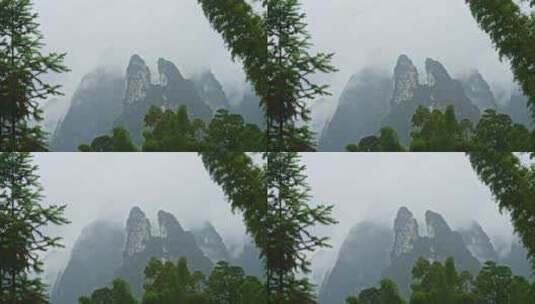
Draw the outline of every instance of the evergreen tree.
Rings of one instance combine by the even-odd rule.
[[[267,131],[269,144],[268,151],[295,151],[312,150],[314,145],[310,138],[303,137],[303,131],[296,132],[295,123],[298,118],[306,122],[310,120],[308,102],[320,96],[329,95],[327,85],[320,85],[310,81],[310,76],[317,73],[327,73],[337,71],[330,63],[333,54],[320,53],[311,55],[310,49],[311,45],[310,36],[306,29],[306,16],[302,11],[298,0],[267,0],[267,8],[266,25],[268,41],[267,69],[269,90],[266,100]]]
[[[69,222],[62,216],[66,206],[43,205],[42,189],[38,181],[37,168],[32,162],[32,157],[27,153],[11,153],[5,152],[0,154],[0,303],[20,304],[35,303],[49,303],[45,287],[37,275],[43,272],[40,254],[52,248],[61,247],[60,238],[47,235],[43,229],[48,225],[62,225]]]
[[[51,72],[60,73],[68,70],[62,63],[65,55],[56,53],[46,54],[41,53],[43,35],[39,31],[38,16],[33,10],[32,0],[0,0],[0,101],[0,151],[38,151],[46,149],[45,136],[40,127],[30,127],[29,122],[33,120],[38,122],[42,120],[39,102],[55,95],[60,95],[59,86],[47,83],[43,76]]]
[[[264,228],[268,234],[268,245],[264,249],[267,265],[267,287],[273,303],[315,303],[311,284],[305,279],[297,279],[297,273],[308,274],[310,270],[306,254],[320,248],[329,246],[327,237],[318,237],[308,230],[315,225],[328,225],[336,223],[331,214],[333,206],[324,205],[312,206],[310,202],[309,186],[306,182],[305,167],[300,163],[298,154],[291,152],[282,153],[278,152],[267,153],[267,171],[266,176],[268,193],[267,224]]]
[[[253,84],[257,93],[261,99],[260,105],[266,113],[267,151],[314,150],[314,145],[311,134],[307,127],[296,127],[297,119],[310,120],[307,102],[323,95],[328,95],[327,86],[313,83],[310,79],[311,74],[332,72],[336,70],[330,64],[333,54],[310,54],[310,36],[306,30],[305,15],[301,12],[298,0],[261,0],[263,12],[257,14],[245,0],[198,0],[212,25],[223,37],[233,57],[242,60],[247,77]]]

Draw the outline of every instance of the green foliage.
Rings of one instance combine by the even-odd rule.
[[[240,115],[230,113],[226,110],[218,110],[207,127],[201,119],[189,119],[185,105],[181,106],[176,112],[168,109],[164,111],[160,107],[152,106],[145,116],[145,130],[143,134],[144,140],[141,151],[152,152],[225,151],[243,151],[252,152],[265,150],[265,135],[256,125],[246,123]],[[90,145],[84,144],[79,146],[79,150],[83,152],[134,152],[138,150],[134,144],[127,130],[122,127],[118,127],[112,130],[112,135],[103,135],[95,138]]]
[[[464,119],[460,121],[457,120],[453,106],[448,106],[443,113],[438,109],[431,111],[427,107],[419,106],[412,118],[411,142],[408,151],[420,152],[482,151],[490,149],[497,151],[532,151],[535,147],[535,134],[522,125],[513,122],[509,116],[490,109],[485,111],[475,128],[470,120]],[[387,127],[380,129],[379,136],[369,136],[361,139],[357,145],[353,144],[347,145],[346,150],[352,152],[401,152],[407,150],[399,143],[399,138],[394,129]]]
[[[59,73],[69,71],[62,63],[66,54],[42,54],[41,49],[43,45],[42,41],[43,37],[39,30],[39,25],[37,21],[38,16],[34,11],[32,1],[28,0],[0,0],[0,101],[0,151],[39,151],[46,150],[45,135],[40,127],[29,127],[29,121],[42,121],[39,102],[55,95],[60,95],[60,86],[48,84],[44,78],[47,73]]]
[[[181,303],[188,304],[207,303],[206,300],[200,303],[200,299],[204,298],[200,287],[204,277],[201,272],[197,272],[191,273],[188,268],[186,258],[181,258],[176,265],[170,262],[163,262],[157,259],[153,258],[149,262],[145,270],[145,281],[144,288],[145,292],[143,296],[142,304],[166,304]]]
[[[500,266],[493,262],[486,262],[475,280],[469,272],[457,272],[454,260],[449,257],[443,264],[437,261],[433,262],[420,258],[416,262],[412,270],[413,283],[411,287],[410,304],[520,304],[532,303],[532,299],[535,294],[535,284],[528,281],[524,277],[513,276],[511,270],[505,266]],[[406,303],[400,295],[397,286],[391,280],[381,280],[379,288],[363,289],[357,297],[352,296],[346,299],[346,304],[397,304]]]
[[[476,172],[483,183],[487,185],[494,196],[501,210],[509,212],[515,231],[520,237],[524,245],[528,250],[530,258],[535,262],[535,224],[535,199],[535,167],[525,167],[514,153],[501,152],[489,149],[482,151],[468,153],[472,167]]]
[[[362,139],[361,140],[358,145],[351,144],[346,147],[346,150],[350,152],[403,152],[406,150],[400,142],[399,138],[395,130],[389,127],[383,127],[379,132],[379,136],[369,136]]]
[[[137,304],[138,302],[132,294],[131,289],[127,282],[120,279],[117,279],[112,282],[111,286],[95,290],[90,297],[81,297],[79,300],[79,304]]]
[[[529,15],[523,13],[517,1],[511,0],[466,0],[474,17],[481,27],[490,37],[498,51],[500,57],[507,58],[511,65],[512,70],[516,80],[521,86],[524,92],[529,98],[528,104],[532,112],[532,116],[535,117],[535,77],[535,43],[535,14]],[[535,1],[531,0],[521,0],[524,2],[528,2],[532,8],[535,7]]]
[[[406,304],[405,300],[401,296],[398,288],[394,282],[388,279],[382,279],[379,284],[379,288],[371,288],[361,291],[358,297],[348,297],[346,300],[346,304]]]
[[[145,117],[145,124],[148,129],[144,131],[143,135],[145,139],[142,150],[150,152],[161,151],[167,152],[178,151],[200,151],[200,140],[203,135],[204,129],[204,124],[202,120],[198,119],[190,120],[187,114],[186,106],[182,106],[175,112],[169,109],[164,111],[160,108],[152,106],[149,110]]]
[[[221,34],[233,57],[242,61],[248,80],[254,85],[256,93],[261,97],[260,104],[266,114],[267,126],[268,151],[312,150],[314,145],[307,127],[298,128],[294,125],[297,119],[310,120],[307,102],[323,95],[328,95],[327,86],[313,83],[310,79],[310,75],[321,72],[326,73],[332,72],[336,69],[330,65],[332,54],[311,54],[309,51],[311,47],[310,36],[306,30],[305,15],[301,12],[298,0],[261,0],[263,13],[256,13],[245,0],[198,0],[205,14],[215,30]]]
[[[41,254],[52,248],[61,247],[60,238],[50,236],[43,230],[50,225],[61,225],[69,223],[63,216],[65,206],[53,205],[43,206],[42,189],[38,181],[37,168],[32,162],[32,157],[27,153],[11,153],[5,152],[0,154],[0,303],[22,304],[29,303],[49,303],[45,287],[38,276],[43,272]]]
[[[250,303],[267,304],[267,295],[264,287],[258,279],[250,276],[246,276],[242,268],[236,266],[232,266],[225,262],[218,262],[207,281],[205,292],[207,296],[209,304],[245,304]]]
[[[473,298],[467,289],[466,291],[466,286],[471,284],[471,276],[466,272],[459,274],[456,269],[453,259],[449,257],[444,264],[437,262],[431,263],[424,259],[420,258],[416,263],[412,271],[413,279],[412,292],[410,303],[417,303],[458,304],[474,303]]]
[[[302,12],[299,0],[267,0],[266,26],[268,47],[267,64],[269,92],[264,101],[266,107],[267,127],[269,146],[268,151],[292,151],[296,150],[295,142],[306,143],[306,139],[302,138],[300,133],[295,133],[295,121],[300,119],[306,122],[310,120],[308,102],[322,96],[330,95],[327,90],[329,86],[316,84],[310,80],[310,75],[321,73],[329,73],[337,70],[330,64],[333,54],[320,53],[311,55],[311,37],[306,28],[306,15]],[[300,151],[313,149],[313,142],[308,142],[306,148]]]
[[[136,152],[137,148],[132,141],[130,135],[127,130],[122,127],[117,127],[113,129],[111,136],[107,135],[103,135],[98,137],[94,139],[90,145],[83,144],[78,147],[81,152]]]
[[[321,204],[313,207],[310,202],[309,186],[306,182],[305,167],[300,163],[298,154],[290,152],[272,152],[266,154],[267,164],[266,179],[268,196],[267,201],[267,224],[264,228],[268,234],[268,248],[263,248],[267,263],[267,277],[268,291],[276,303],[315,303],[311,284],[305,279],[300,280],[295,277],[298,272],[305,274],[310,272],[310,263],[307,259],[307,254],[323,247],[329,247],[327,237],[319,237],[310,232],[310,228],[316,225],[329,225],[337,222],[331,217],[333,206]]]
[[[232,266],[225,262],[219,262],[215,267],[207,280],[201,272],[190,272],[185,258],[181,258],[176,264],[168,261],[166,262],[153,258],[149,262],[145,269],[145,278],[144,291],[141,303],[146,304],[246,304],[250,303],[267,304],[267,296],[261,282],[256,277],[245,276],[243,268]],[[117,279],[112,282],[112,286],[95,290],[90,297],[82,297],[78,300],[80,304],[135,304],[139,303],[134,297],[127,282]]]
[[[431,112],[427,107],[419,106],[412,118],[413,131],[411,133],[412,140],[410,146],[410,151],[438,151],[442,152],[455,151],[466,151],[468,144],[467,134],[469,134],[471,127],[471,123],[468,119],[458,122],[456,118],[454,108],[450,104],[444,112],[436,109]]]
[[[256,152],[264,151],[266,146],[264,133],[255,124],[247,124],[240,115],[230,113],[226,110],[218,110],[207,128],[203,149],[206,151],[233,151]]]
[[[522,125],[514,123],[510,117],[505,114],[501,114],[489,109],[484,112],[475,130],[471,146],[471,151],[479,151],[487,149],[498,151],[533,151],[535,140],[533,140],[533,136],[527,128]]]

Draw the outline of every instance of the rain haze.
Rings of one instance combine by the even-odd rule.
[[[424,70],[425,58],[432,58],[443,63],[453,77],[459,76],[474,69],[479,70],[495,91],[509,91],[513,82],[508,62],[500,62],[499,57],[487,34],[481,30],[471,14],[465,0],[408,0],[400,1],[378,0],[332,0],[328,1],[304,0],[303,5],[315,50],[335,53],[333,64],[339,69],[337,73],[321,76],[320,80],[331,85],[333,96],[329,97],[334,107],[345,85],[352,74],[366,67],[375,67],[391,75],[399,55],[404,54],[408,55],[420,71]]]
[[[230,207],[221,189],[213,182],[204,168],[201,160],[196,153],[112,153],[108,154],[96,153],[85,154],[79,153],[44,153],[35,155],[35,162],[39,167],[40,181],[44,189],[45,203],[63,204],[67,205],[65,215],[72,223],[59,227],[50,227],[51,235],[63,237],[66,248],[61,250],[55,250],[48,260],[47,267],[53,272],[64,266],[74,243],[84,227],[96,220],[104,219],[115,222],[124,227],[130,209],[135,206],[140,206],[154,226],[158,210],[163,210],[173,214],[185,229],[198,228],[207,221],[213,224],[229,248],[240,246],[246,238],[245,229],[239,214],[233,214]]]
[[[425,227],[425,212],[429,210],[440,213],[453,230],[467,226],[474,220],[478,222],[489,236],[498,250],[509,248],[514,234],[508,213],[500,214],[499,209],[487,187],[480,181],[472,168],[466,155],[462,153],[356,153],[303,153],[302,157],[309,183],[312,189],[313,202],[335,205],[333,215],[340,223],[327,227],[317,228],[317,232],[330,237],[333,248],[327,250],[324,262],[332,266],[338,250],[352,227],[359,222],[368,221],[380,223],[392,228],[398,209],[402,206],[409,208],[419,222],[421,228]],[[317,261],[316,267],[322,267],[321,263]]]
[[[488,37],[479,27],[471,15],[464,0],[415,0],[399,1],[377,0],[302,0],[315,50],[335,53],[333,62],[340,72],[318,77],[332,86],[333,101],[337,100],[344,86],[352,74],[366,67],[373,66],[391,72],[399,54],[408,54],[421,69],[426,58],[431,57],[442,62],[454,76],[475,69],[479,69],[495,90],[510,90],[512,80],[509,65],[501,62]],[[230,95],[243,89],[245,81],[240,63],[233,62],[219,34],[212,29],[196,0],[160,0],[156,3],[139,0],[104,1],[60,0],[53,1],[35,0],[36,8],[40,15],[41,30],[45,36],[45,51],[67,52],[66,63],[73,71],[54,79],[63,85],[68,98],[76,88],[82,76],[99,66],[108,66],[124,72],[131,54],[140,54],[154,72],[157,58],[162,57],[172,60],[187,77],[206,69],[211,69]]]
[[[73,0],[34,0],[35,6],[40,17],[41,29],[45,37],[45,52],[67,52],[65,63],[72,71],[60,76],[56,76],[55,81],[63,85],[68,100],[83,76],[98,67],[103,66],[125,73],[130,57],[134,54],[140,55],[156,75],[156,61],[161,57],[174,62],[182,73],[187,77],[210,68],[228,92],[234,90],[243,90],[244,77],[239,64],[233,62],[220,37],[211,27],[196,0],[158,0],[157,2],[137,0],[97,0],[93,1]]]

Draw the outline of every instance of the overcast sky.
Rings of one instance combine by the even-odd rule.
[[[425,211],[430,210],[442,214],[452,229],[466,226],[474,220],[478,221],[497,247],[508,246],[513,236],[513,231],[508,214],[501,215],[487,187],[481,183],[471,167],[468,158],[462,153],[408,153],[404,154],[388,153],[303,153],[302,161],[307,167],[307,173],[314,198],[314,203],[324,202],[334,205],[334,216],[340,223],[328,228],[316,229],[323,235],[331,237],[333,247],[325,257],[327,263],[331,263],[348,232],[354,225],[362,221],[374,221],[392,227],[398,209],[402,206],[408,207],[417,219],[421,228],[425,228]]]
[[[391,72],[398,56],[403,53],[409,55],[421,69],[427,56],[443,62],[454,76],[474,68],[478,68],[492,84],[507,87],[512,83],[508,65],[501,63],[487,35],[481,31],[471,15],[464,0],[405,0],[401,1],[381,0],[301,0],[316,50],[335,52],[334,63],[340,71],[323,79],[333,86],[335,102],[351,74],[367,66],[373,65]],[[40,15],[41,28],[45,36],[46,50],[68,52],[66,63],[74,71],[61,77],[68,93],[79,83],[81,76],[100,65],[113,65],[124,71],[131,55],[136,53],[142,56],[154,71],[157,58],[164,57],[174,61],[186,75],[211,67],[227,89],[244,84],[240,65],[232,62],[221,38],[210,26],[196,0],[160,0],[156,2],[139,0],[95,0],[91,1],[75,0],[33,0]]]
[[[157,228],[157,211],[163,210],[173,213],[185,229],[199,227],[206,221],[210,221],[229,246],[241,245],[245,237],[245,229],[240,215],[233,214],[219,186],[213,183],[196,153],[44,153],[36,154],[35,161],[39,167],[40,181],[44,189],[45,203],[67,204],[66,216],[72,223],[63,227],[50,228],[53,235],[63,237],[66,248],[55,253],[49,261],[54,261],[51,270],[56,270],[57,264],[64,264],[76,239],[86,225],[98,219],[109,219],[125,227],[128,214],[132,207],[139,206]]]
[[[425,58],[430,57],[443,63],[454,77],[473,69],[478,69],[492,85],[506,89],[510,86],[512,79],[508,64],[500,62],[497,53],[493,48],[490,39],[479,27],[472,16],[464,0],[405,0],[401,1],[379,0],[332,0],[326,1],[304,0],[304,9],[308,16],[308,23],[316,50],[336,53],[333,62],[340,71],[324,79],[333,86],[332,90],[336,101],[351,74],[367,66],[379,67],[391,74],[399,54],[407,54],[423,73]]]
[[[232,62],[221,38],[211,27],[196,0],[160,0],[156,1],[134,0],[33,0],[40,15],[41,30],[45,36],[46,50],[68,53],[65,63],[72,69],[71,73],[62,76],[60,82],[65,85],[66,92],[70,93],[76,88],[82,76],[101,65],[111,66],[125,73],[129,59],[134,54],[139,54],[149,66],[153,74],[157,74],[156,61],[161,57],[173,61],[185,76],[210,67],[223,84],[237,86],[243,82],[243,74],[239,65]]]

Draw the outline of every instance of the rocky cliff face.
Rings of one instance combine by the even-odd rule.
[[[477,122],[480,116],[480,111],[467,96],[463,86],[460,81],[452,78],[446,69],[440,62],[429,58],[425,60],[426,82],[422,83],[418,82],[418,76],[416,68],[406,56],[402,55],[398,60],[394,73],[394,86],[396,89],[392,97],[392,101],[393,107],[382,123],[383,126],[391,126],[396,130],[402,142],[408,145],[411,123],[411,119],[417,107],[421,105],[433,109],[439,109],[443,110],[449,105],[453,105],[458,119],[462,119],[466,118],[472,121]]]
[[[89,225],[83,230],[72,251],[70,259],[65,269],[58,277],[51,294],[52,303],[59,304],[68,304],[77,303],[80,296],[84,295],[88,295],[95,289],[100,288],[112,281],[114,277],[114,272],[117,267],[122,261],[122,255],[125,242],[125,234],[121,227],[111,223],[103,221],[99,221]]]
[[[213,73],[209,70],[207,70],[193,78],[192,80],[200,96],[206,103],[211,109],[214,112],[220,109],[229,109],[230,105],[222,86]]]
[[[429,258],[442,261],[449,257],[454,257],[458,269],[470,271],[472,273],[477,273],[480,268],[480,264],[476,258],[471,253],[466,246],[460,233],[452,230],[441,215],[431,211],[427,211],[425,216],[428,235],[431,240],[431,252],[433,253]]]
[[[331,271],[328,273],[321,287],[319,297],[321,303],[343,303],[346,297],[353,294],[356,294],[363,289],[375,286],[381,278],[382,271],[389,263],[390,259],[389,257],[392,246],[392,233],[390,229],[370,222],[362,222],[353,227],[344,241],[335,264]]]
[[[70,106],[65,115],[57,127],[52,138],[51,147],[53,151],[76,151],[80,144],[91,142],[95,137],[109,132],[113,127],[115,120],[123,108],[123,99],[125,91],[125,78],[119,74],[104,68],[99,68],[84,76],[71,100]]]
[[[402,207],[398,212],[394,225],[394,244],[391,254],[391,263],[384,270],[382,274],[384,278],[389,278],[398,284],[403,295],[408,295],[410,290],[411,274],[412,267],[418,258],[422,257],[431,260],[443,261],[449,257],[453,257],[456,262],[457,268],[463,271],[467,270],[473,273],[477,272],[480,266],[479,262],[473,257],[466,247],[461,236],[458,232],[452,230],[440,214],[429,211],[426,212],[426,222],[427,236],[419,236],[417,223],[408,209]]]
[[[197,244],[205,254],[214,264],[220,261],[230,261],[230,257],[227,249],[221,237],[210,223],[206,223],[202,228],[192,231],[195,238]]]
[[[418,71],[409,57],[405,55],[401,55],[398,59],[395,67],[393,76],[394,84],[394,89],[392,97],[392,104],[397,105],[403,102],[411,101],[415,97],[416,93],[420,86],[419,81],[419,76]]]
[[[207,273],[211,270],[212,266],[211,262],[197,245],[191,232],[184,230],[176,219],[172,214],[162,211],[158,212],[159,235],[151,235],[151,225],[145,215],[139,208],[136,207],[131,210],[126,226],[127,234],[127,243],[123,254],[124,258],[122,263],[114,274],[124,279],[130,283],[135,294],[139,295],[141,293],[144,274],[144,269],[148,261],[153,257],[175,262],[182,257],[186,257],[191,270]]]
[[[483,263],[489,260],[496,261],[498,260],[498,255],[488,236],[477,222],[473,221],[469,227],[459,230],[459,232],[462,236],[464,242],[472,254],[473,256],[477,258],[479,262]]]
[[[354,74],[347,84],[340,98],[338,106],[331,120],[326,125],[320,140],[320,151],[343,151],[346,145],[353,143],[357,143],[362,138],[376,133],[380,129],[381,122],[390,109],[390,99],[392,95],[392,80],[387,76],[380,72],[370,69],[366,69]]]
[[[484,83],[476,83],[477,79],[473,78],[474,90],[470,92],[472,97],[479,99],[474,101],[468,96],[461,82],[451,77],[446,68],[438,61],[428,58],[425,63],[425,75],[426,81],[421,82],[419,73],[416,67],[409,57],[402,54],[397,60],[392,76],[377,77],[378,71],[369,69],[353,76],[346,86],[334,115],[323,131],[320,143],[320,151],[342,151],[347,144],[358,142],[364,137],[376,134],[379,129],[384,126],[390,126],[396,130],[402,143],[408,144],[412,116],[419,105],[434,109],[444,109],[449,105],[454,105],[458,119],[466,118],[476,122],[480,119],[480,111],[475,102],[482,103],[485,96],[490,90],[484,92]]]
[[[176,109],[182,105],[186,106],[190,117],[197,118],[207,121],[212,117],[212,112],[199,95],[192,81],[184,78],[176,66],[171,62],[162,58],[158,60],[158,70],[160,81],[156,84],[151,83],[150,71],[143,60],[137,55],[133,55],[127,69],[126,86],[127,88],[124,100],[124,108],[116,120],[115,125],[121,125],[130,131],[133,141],[139,144],[142,140],[142,133],[144,117],[148,110],[152,105],[169,109]]]
[[[150,71],[148,67],[142,58],[138,55],[133,55],[130,60],[126,73],[126,85],[127,83],[124,99],[125,104],[130,105],[135,103],[144,101],[146,98],[151,87],[151,75]]]
[[[485,111],[487,109],[497,109],[497,102],[495,97],[489,85],[480,73],[476,69],[463,77],[460,80],[463,86],[467,96],[472,101],[474,105],[478,107],[481,112]]]
[[[480,117],[480,111],[467,96],[461,82],[451,77],[444,66],[439,62],[432,59],[427,59],[425,63],[428,81],[426,85],[430,87],[431,96],[430,97],[431,102],[430,107],[444,109],[449,105],[453,105],[458,118],[461,119],[465,118],[477,123]]]
[[[145,250],[152,237],[151,232],[151,225],[149,221],[139,207],[134,207],[130,212],[127,222],[126,226],[127,240],[124,252],[125,258],[133,256]]]

